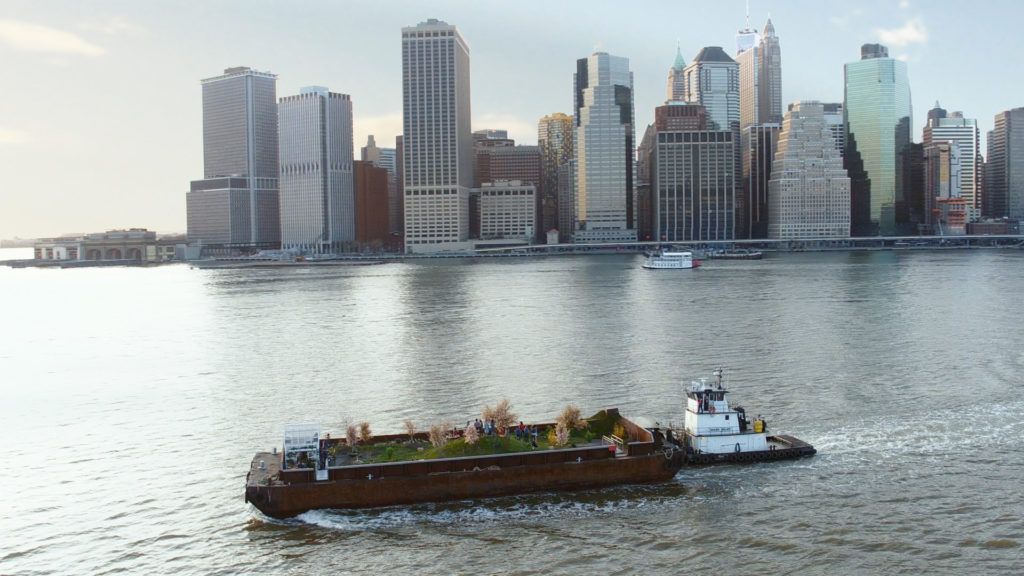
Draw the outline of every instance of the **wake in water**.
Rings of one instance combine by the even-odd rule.
[[[312,510],[288,520],[267,520],[287,525],[310,525],[341,531],[357,531],[378,530],[418,524],[462,524],[526,521],[533,521],[539,517],[557,517],[569,519],[577,517],[601,515],[660,506],[688,495],[693,491],[678,481],[659,485],[619,487],[563,494],[547,493],[485,499],[366,510]]]

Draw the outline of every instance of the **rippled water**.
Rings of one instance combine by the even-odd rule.
[[[645,271],[635,255],[394,263],[376,267],[275,270],[193,270],[181,265],[146,269],[0,270],[0,434],[9,462],[0,509],[0,574],[13,573],[503,573],[1018,573],[1024,550],[1024,392],[1020,383],[1024,365],[1024,251],[783,254],[757,262],[712,262],[698,271]],[[285,423],[312,421],[337,429],[347,420],[369,420],[378,432],[401,430],[401,422],[471,419],[482,405],[507,396],[523,418],[549,418],[570,401],[589,411],[616,405],[628,414],[680,420],[680,384],[718,365],[725,365],[735,400],[768,417],[774,431],[789,432],[818,446],[818,456],[797,462],[685,469],[669,484],[358,512],[314,511],[288,521],[267,522],[242,502],[244,478],[253,452],[278,444]]]

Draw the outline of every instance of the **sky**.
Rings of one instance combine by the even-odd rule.
[[[687,62],[704,46],[721,46],[734,55],[736,31],[744,26],[745,0],[689,1],[518,0],[514,2],[481,0],[271,1],[262,0],[2,0],[0,12],[0,238],[39,237],[139,226],[167,233],[185,231],[185,190],[202,175],[201,79],[220,74],[224,68],[241,65],[278,74],[278,97],[294,94],[303,86],[320,85],[352,95],[356,150],[373,133],[379,146],[391,146],[401,129],[400,29],[434,17],[456,25],[470,46],[473,128],[507,129],[520,144],[535,144],[537,119],[552,112],[572,113],[572,76],[576,60],[598,50],[631,59],[638,133],[653,120],[653,109],[664,100],[666,76],[678,43]],[[915,140],[919,141],[925,116],[937,99],[945,108],[979,120],[983,140],[997,112],[1024,104],[1024,76],[1016,73],[1024,42],[1018,24],[1024,18],[1024,3],[1007,0],[976,2],[944,0],[749,0],[751,25],[760,30],[770,14],[782,47],[783,100],[843,101],[843,64],[858,59],[861,43],[887,43],[891,55],[907,61],[913,98]]]

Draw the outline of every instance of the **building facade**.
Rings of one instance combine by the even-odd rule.
[[[612,242],[635,241],[634,155],[635,141],[633,90],[633,78],[627,58],[596,52],[587,58],[579,59],[574,77],[575,109],[576,180],[574,242]]]
[[[844,70],[845,81],[844,104],[847,150],[853,148],[859,153],[868,184],[868,223],[853,223],[875,234],[890,236],[908,232],[908,190],[903,181],[904,172],[899,164],[902,152],[911,144],[912,116],[911,97],[906,63],[889,57],[887,47],[877,44],[864,44],[861,50],[861,60],[846,64]]]
[[[570,161],[574,155],[573,120],[569,115],[562,113],[554,113],[541,118],[538,123],[538,142],[541,158],[541,183],[539,187],[541,198],[541,212],[540,217],[542,230],[545,234],[553,229],[557,229],[561,233],[569,234],[570,229],[561,229],[558,216],[559,206],[558,173],[560,168]]]
[[[279,102],[281,248],[306,254],[333,254],[350,250],[355,239],[355,206],[353,171],[353,138],[352,103],[349,95],[331,92],[326,87],[307,87],[300,90],[300,94],[281,98]]]
[[[679,131],[657,132],[652,171],[654,179],[652,186],[652,197],[654,212],[654,238],[664,241],[726,240],[735,239],[736,159],[734,131]]]
[[[830,129],[824,118],[822,103],[810,101],[792,105],[784,120],[782,130],[779,135],[776,155],[769,184],[768,203],[768,238],[779,239],[845,238],[850,236],[850,182],[841,157],[834,144]]]
[[[964,234],[967,219],[965,207],[966,203],[961,191],[962,178],[960,172],[962,168],[959,146],[956,142],[944,141],[934,141],[924,145],[924,205],[925,226],[928,233],[941,235],[950,234]]]
[[[500,181],[492,183],[485,183],[479,190],[479,202],[480,240],[511,239],[531,242],[535,239],[536,205],[536,187],[531,184],[518,181]]]
[[[369,161],[357,161],[353,163],[355,216],[354,227],[354,240],[357,249],[380,249],[387,246],[390,241],[389,218],[389,183],[390,179],[387,169],[376,165]]]
[[[754,124],[743,127],[741,136],[742,156],[742,203],[737,209],[738,217],[743,220],[737,227],[740,237],[759,239],[768,237],[768,185],[771,177],[776,148],[781,128],[780,124]]]
[[[1024,219],[1024,108],[1015,108],[997,114],[994,119],[994,129],[988,133],[987,143],[988,147],[986,170],[985,195],[986,216],[995,218],[1006,217],[1015,220]]]
[[[361,148],[360,160],[370,162],[375,166],[386,169],[388,173],[388,212],[389,231],[393,234],[401,234],[401,211],[402,205],[399,172],[399,160],[396,148],[382,148],[377,146],[374,135],[368,135],[367,145]]]
[[[415,26],[402,28],[403,98],[403,119],[404,239],[406,252],[428,252],[466,249],[469,230],[469,191],[473,182],[473,146],[471,127],[469,47],[455,27],[434,18]]]
[[[982,173],[978,158],[980,154],[980,132],[975,119],[964,118],[962,112],[956,111],[949,114],[936,103],[936,107],[928,112],[928,122],[923,131],[922,144],[926,147],[935,142],[947,141],[957,143],[960,166],[959,169],[961,198],[972,208],[981,208],[980,182],[982,178]]]
[[[245,67],[225,69],[224,74],[202,80],[204,179],[192,182],[186,198],[189,241],[231,249],[247,250],[278,247],[280,242],[278,183],[278,124],[275,75]]]
[[[69,235],[56,238],[40,239],[34,243],[34,259],[43,260],[81,261],[122,260],[145,262],[163,262],[176,259],[175,254],[176,247],[184,244],[185,238],[178,236],[170,236],[158,237],[156,233],[143,228],[133,228],[80,235]]]
[[[703,105],[708,119],[708,128],[712,130],[734,130],[738,135],[740,121],[739,65],[720,47],[704,47],[684,70],[685,86],[685,101]]]

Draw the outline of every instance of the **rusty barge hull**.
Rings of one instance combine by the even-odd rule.
[[[643,455],[617,456],[605,448],[587,448],[481,457],[455,458],[392,464],[351,466],[331,469],[329,480],[316,481],[312,470],[283,471],[286,481],[260,484],[257,460],[279,459],[279,454],[262,453],[257,455],[247,481],[245,499],[267,516],[278,518],[291,517],[313,509],[357,509],[504,496],[535,492],[583,490],[623,484],[645,484],[669,481],[683,465],[684,452],[676,450],[654,450],[648,445],[637,448]]]

